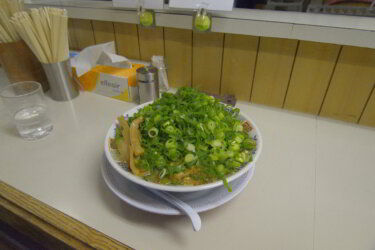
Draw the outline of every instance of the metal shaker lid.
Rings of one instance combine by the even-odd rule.
[[[147,67],[138,68],[136,71],[136,73],[137,81],[146,82],[152,82],[156,80],[157,80],[157,68],[156,68],[152,66],[145,66]]]

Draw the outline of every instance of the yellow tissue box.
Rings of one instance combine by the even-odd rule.
[[[99,65],[95,66],[88,72],[77,78],[76,72],[73,66],[73,73],[74,77],[78,79],[81,85],[85,91],[89,91],[123,101],[136,102],[139,97],[138,89],[136,79],[136,70],[139,68],[145,66],[142,64],[138,64],[134,63],[131,68],[120,68],[111,66]]]

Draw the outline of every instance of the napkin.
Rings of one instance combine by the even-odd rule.
[[[117,55],[115,49],[115,44],[113,40],[111,42],[90,46],[84,49],[76,56],[71,59],[71,66],[75,68],[77,76],[79,77],[89,71],[97,65],[102,65],[115,67],[120,68],[132,68],[131,62],[125,57]]]

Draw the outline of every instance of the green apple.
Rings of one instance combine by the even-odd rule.
[[[195,19],[195,28],[200,31],[206,31],[210,28],[211,24],[211,20],[209,16],[203,15],[197,15]]]
[[[145,12],[141,12],[140,17],[140,24],[144,26],[151,26],[153,23],[154,22],[153,13],[149,11],[143,11]]]

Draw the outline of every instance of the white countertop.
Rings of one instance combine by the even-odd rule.
[[[38,141],[24,141],[17,134],[15,128],[5,116],[4,108],[0,102],[0,179],[5,182],[76,219],[136,249],[284,249],[288,250],[329,249],[375,249],[375,130],[359,126],[257,105],[239,103],[238,107],[255,121],[261,130],[264,141],[263,151],[256,168],[254,177],[242,193],[233,200],[218,208],[201,214],[203,224],[200,232],[193,232],[190,221],[185,216],[162,216],[140,211],[119,200],[109,191],[101,177],[100,166],[106,131],[117,116],[135,105],[90,93],[83,93],[72,102],[55,102],[48,98],[54,126],[52,134]]]

